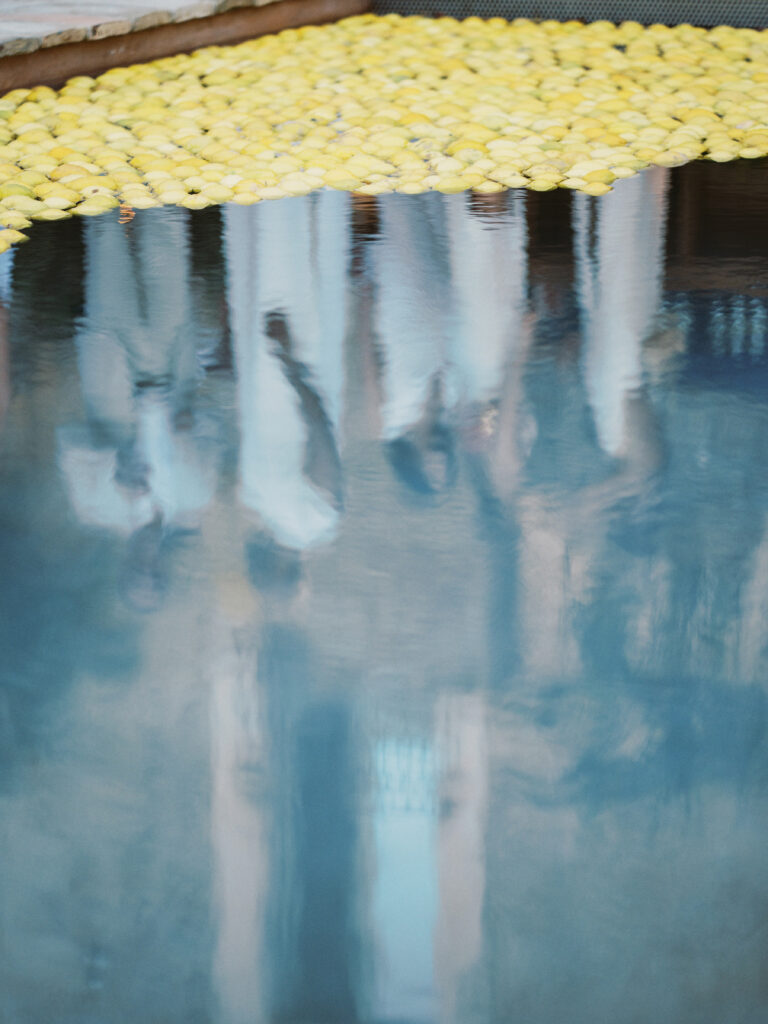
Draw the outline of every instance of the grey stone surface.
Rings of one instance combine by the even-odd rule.
[[[73,43],[82,41],[90,36],[91,29],[88,27],[72,27],[43,36],[42,44],[43,48],[59,45],[66,43]]]
[[[173,21],[180,22],[190,20],[201,17],[207,17],[215,13],[217,8],[216,0],[201,0],[201,2],[190,4],[180,8],[175,11]]]
[[[12,38],[0,41],[0,57],[10,56],[32,52],[40,48],[42,42],[40,38],[29,36]]]
[[[89,38],[100,39],[135,31],[140,31],[172,22],[186,21],[239,7],[259,6],[276,0],[198,0],[192,3],[187,0],[86,0],[80,0],[75,4],[70,0],[0,0],[0,57],[33,51],[41,46],[48,47],[79,41]]]
[[[93,39],[99,39],[126,34],[130,32],[132,28],[132,22],[124,19],[106,22],[94,26],[91,34]]]
[[[132,24],[132,31],[140,31],[156,27],[170,23],[173,19],[171,13],[166,10],[159,10],[138,16]]]

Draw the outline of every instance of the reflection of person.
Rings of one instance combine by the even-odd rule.
[[[225,210],[231,325],[236,365],[241,438],[239,466],[241,499],[278,542],[302,551],[333,537],[337,528],[341,502],[341,480],[338,450],[341,409],[343,344],[346,321],[346,267],[348,250],[347,199],[342,193],[330,192],[242,209]]]
[[[215,489],[214,449],[201,423],[193,417],[192,399],[198,370],[196,338],[190,316],[186,213],[163,210],[149,213],[122,227],[114,217],[97,218],[86,226],[85,318],[76,339],[78,366],[88,422],[59,430],[59,460],[74,511],[83,523],[131,535],[125,578],[127,597],[143,607],[153,605],[161,587],[160,554],[164,541],[173,531],[195,529]]]
[[[217,809],[214,838],[219,898],[219,925],[215,969],[220,1005],[227,1024],[274,1018],[332,1024],[356,1020],[355,890],[350,881],[356,854],[350,735],[346,706],[332,697],[316,697],[318,667],[306,636],[293,622],[308,593],[304,554],[335,538],[343,499],[338,437],[341,425],[348,246],[348,197],[334,192],[308,197],[225,211],[228,292],[240,425],[239,480],[241,503],[256,521],[245,543],[244,560],[252,600],[257,595],[259,615],[238,631],[238,678],[226,688],[217,684],[216,716],[223,729],[215,744]]]

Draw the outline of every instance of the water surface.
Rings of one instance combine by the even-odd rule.
[[[763,165],[746,162],[643,173],[599,201],[563,193],[357,198],[336,192],[244,208],[146,211],[124,226],[114,216],[36,227],[28,244],[0,260],[0,1020],[9,1024],[643,1024],[763,1024],[768,1016],[767,936],[768,736],[768,188]]]

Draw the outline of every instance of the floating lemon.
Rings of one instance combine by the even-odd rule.
[[[3,251],[15,243],[27,240],[28,236],[18,230],[10,228],[0,230],[0,251]]]
[[[31,226],[31,222],[24,214],[19,211],[12,210],[0,209],[0,226],[20,230],[25,228]]]
[[[681,26],[542,21],[378,16],[367,14],[323,26],[309,26],[255,39],[234,47],[213,47],[144,64],[112,69],[97,78],[77,75],[57,91],[44,87],[12,90],[0,99],[0,248],[7,248],[30,219],[56,220],[73,214],[94,215],[114,207],[119,198],[140,210],[168,203],[196,210],[223,201],[242,205],[330,188],[367,194],[476,191],[481,194],[522,187],[540,191],[569,187],[597,197],[650,164],[673,167],[701,157],[715,162],[768,156],[768,33],[720,26],[711,30]]]

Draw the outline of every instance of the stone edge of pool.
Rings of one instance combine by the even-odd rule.
[[[55,39],[16,39],[0,44],[0,95],[13,89],[43,84],[56,86],[75,75],[95,75],[112,67],[150,61],[176,53],[188,52],[205,46],[234,44],[253,37],[303,25],[328,22],[368,11],[371,6],[370,0],[227,0],[216,3],[205,1],[171,11],[159,11],[143,15],[133,21],[106,22],[89,29],[69,29],[55,34]]]

